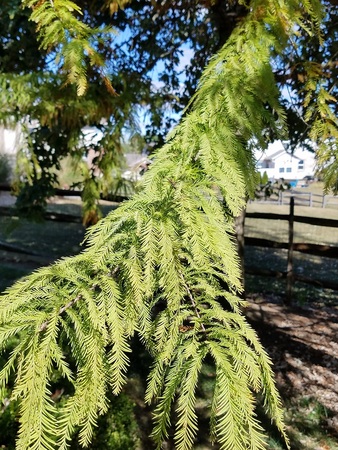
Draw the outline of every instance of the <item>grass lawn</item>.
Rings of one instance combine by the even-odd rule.
[[[284,242],[288,242],[288,222],[283,220],[255,219],[247,217],[245,221],[245,236],[258,237]],[[298,242],[324,244],[338,246],[338,228],[325,227],[294,222],[294,242]],[[338,208],[322,208],[301,206],[295,205],[295,215],[298,216],[322,218],[338,220]],[[260,203],[248,203],[247,212],[259,213],[268,213],[285,215],[289,214],[289,206],[285,205],[280,205]]]
[[[62,257],[78,254],[83,248],[82,243],[84,239],[86,230],[80,223],[74,223],[51,221],[39,223],[29,221],[16,217],[0,217],[0,243],[6,244],[12,246],[14,250],[18,248],[30,253],[29,255],[13,251],[5,251],[0,248],[0,291],[4,290],[7,286],[11,285],[14,281],[41,266],[46,265]],[[82,208],[80,200],[72,199],[61,199],[48,205],[48,211],[58,213],[73,215],[80,217]],[[106,214],[118,205],[114,203],[102,202],[102,206],[103,214]]]
[[[305,276],[314,279],[336,281],[338,269],[338,260],[301,253],[294,251],[294,269],[296,274]],[[262,238],[280,242],[288,242],[288,222],[284,220],[255,219],[247,217],[245,223],[245,236],[249,237]],[[279,271],[286,271],[287,265],[287,250],[247,246],[245,250],[246,266],[258,266],[262,269],[271,269]],[[303,243],[324,244],[338,247],[338,228],[325,227],[294,222],[294,242]],[[338,301],[338,292],[328,289],[318,288],[297,282],[294,286],[294,298],[296,302],[303,303],[309,302],[330,303]],[[246,275],[246,288],[249,293],[259,292],[276,293],[284,297],[286,284],[285,280]],[[295,215],[307,217],[315,217],[338,220],[338,205],[324,208],[303,206],[295,204]],[[289,206],[273,204],[266,202],[254,202],[248,204],[247,211],[257,213],[289,214]],[[308,192],[319,195],[323,195],[323,183],[313,183],[306,188],[297,188],[297,191]]]
[[[318,280],[337,281],[338,265],[338,260],[298,252],[294,252],[294,270],[296,274]],[[258,267],[262,269],[271,269],[279,271],[287,271],[287,250],[247,246],[245,250],[245,263],[247,267]],[[284,220],[255,219],[247,217],[245,221],[245,236],[268,239],[281,242],[288,242],[288,222]],[[338,228],[324,227],[294,222],[294,242],[305,243],[324,244],[338,247]],[[294,299],[296,303],[320,303],[330,304],[338,302],[338,292],[328,289],[319,288],[302,283],[296,282],[294,286]],[[246,275],[246,289],[249,294],[259,292],[278,295],[283,297],[285,295],[286,281],[282,279]],[[338,208],[320,208],[295,205],[295,215],[307,217],[315,217],[331,219],[338,219]],[[261,202],[249,203],[246,211],[289,215],[289,205],[279,205]],[[317,193],[322,193],[322,184],[315,183],[307,188],[303,188],[303,192],[310,188]]]
[[[12,246],[15,251],[17,248],[32,253],[29,255],[14,251],[8,251],[0,250],[0,291],[11,284],[17,279],[29,273],[33,270],[56,260],[64,256],[69,256],[81,252],[81,242],[84,240],[85,230],[82,224],[53,222],[35,223],[16,218],[0,217],[0,242]]]

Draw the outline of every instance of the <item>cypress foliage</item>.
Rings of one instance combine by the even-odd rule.
[[[37,31],[40,42],[40,47],[45,50],[61,50],[57,56],[63,60],[63,69],[67,76],[67,83],[74,83],[77,87],[77,93],[80,97],[86,92],[87,88],[86,58],[88,58],[90,66],[100,67],[102,77],[107,89],[113,94],[117,94],[105,72],[105,64],[95,46],[103,39],[105,34],[113,31],[108,27],[105,29],[92,29],[76,17],[82,14],[81,8],[75,3],[69,0],[22,0],[22,4],[32,9],[31,20],[37,23]],[[120,3],[122,7],[126,0],[111,2],[117,6]]]
[[[290,34],[305,24],[302,18],[305,12],[316,21],[320,20],[320,2],[309,0],[300,5],[298,1],[257,0],[251,2],[251,13],[206,68],[198,89],[181,124],[168,137],[167,143],[157,154],[154,163],[143,179],[141,191],[90,230],[87,237],[88,249],[76,257],[64,259],[21,280],[0,297],[0,343],[4,350],[15,334],[21,337],[0,374],[1,387],[5,386],[11,373],[15,371],[15,386],[11,397],[20,403],[20,427],[17,444],[17,450],[66,449],[73,433],[79,429],[79,442],[85,446],[90,442],[98,417],[107,411],[107,394],[111,389],[117,396],[125,384],[131,351],[130,340],[137,333],[153,360],[148,379],[146,401],[155,403],[153,437],[158,449],[168,436],[173,408],[176,412],[175,441],[177,450],[192,449],[198,430],[196,407],[196,391],[203,362],[212,359],[216,373],[210,416],[210,437],[225,450],[264,449],[264,432],[255,415],[255,396],[263,395],[265,409],[286,439],[279,396],[275,387],[269,358],[241,312],[242,302],[237,295],[241,290],[240,273],[233,233],[233,219],[244,205],[245,195],[255,187],[254,164],[250,144],[257,142],[265,146],[262,130],[268,124],[283,134],[284,120],[270,63],[271,53],[282,51]],[[51,389],[55,373],[73,386],[73,392],[58,408],[51,398]]]

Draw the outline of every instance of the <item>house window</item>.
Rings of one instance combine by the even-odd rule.
[[[300,160],[298,163],[298,170],[304,170],[304,160]]]
[[[287,167],[289,168],[286,168],[286,172],[290,173],[292,171],[291,167]]]
[[[284,167],[280,167],[282,168],[279,168],[279,173],[284,173],[285,170]]]

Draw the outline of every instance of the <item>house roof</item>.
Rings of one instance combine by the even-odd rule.
[[[301,157],[296,154],[297,150],[296,151],[295,153],[290,153],[288,152],[284,149],[280,149],[270,154],[263,154],[260,159],[260,161],[272,160],[273,161],[280,157],[281,156],[286,156],[299,160],[307,159],[305,158],[309,155],[305,155]]]
[[[146,163],[144,164],[148,164],[152,161],[147,157],[147,155],[136,153],[125,153],[125,157],[127,165],[130,168],[135,168],[140,165]]]
[[[269,155],[265,155],[263,154],[264,159],[268,159],[273,160],[280,155],[284,153],[286,153],[284,149],[280,149]]]

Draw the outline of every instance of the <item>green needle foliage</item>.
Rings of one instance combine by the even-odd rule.
[[[76,431],[81,445],[89,445],[99,416],[107,412],[109,391],[118,395],[127,381],[132,337],[137,334],[154,361],[149,373],[146,401],[155,403],[153,437],[158,449],[168,437],[172,426],[177,450],[191,450],[198,433],[198,420],[196,412],[196,391],[204,362],[212,363],[216,371],[210,413],[210,437],[225,450],[264,449],[264,432],[255,415],[256,395],[261,396],[267,413],[285,437],[280,400],[274,384],[270,360],[242,313],[240,273],[233,233],[233,219],[244,205],[245,196],[255,188],[254,164],[250,144],[257,142],[264,146],[263,130],[268,126],[283,134],[284,116],[279,104],[270,59],[287,45],[287,39],[301,27],[318,27],[321,15],[320,1],[259,0],[251,2],[251,12],[205,70],[198,89],[181,124],[169,136],[166,144],[156,155],[154,164],[144,177],[141,191],[89,231],[87,238],[87,249],[76,257],[64,259],[19,281],[0,298],[0,342],[3,350],[17,334],[19,339],[0,375],[1,387],[5,388],[12,373],[16,375],[11,399],[19,401],[20,425],[17,443],[17,450],[66,449]],[[73,387],[60,404],[54,402],[51,395],[56,378]]]
[[[60,50],[58,56],[63,61],[62,68],[67,75],[67,82],[76,84],[77,88],[77,93],[80,97],[86,92],[88,85],[87,81],[86,58],[88,58],[90,66],[96,66],[101,68],[101,73],[105,83],[110,92],[115,93],[109,79],[105,73],[105,66],[103,58],[97,51],[95,47],[104,38],[101,36],[113,31],[109,28],[103,29],[93,29],[75,17],[82,14],[81,8],[76,4],[69,0],[23,0],[22,4],[32,9],[31,20],[37,23],[37,32],[40,43],[40,47],[44,50]]]

